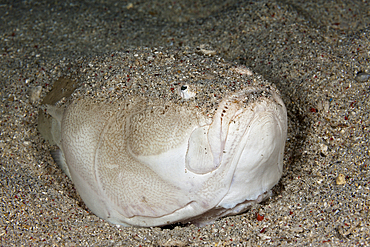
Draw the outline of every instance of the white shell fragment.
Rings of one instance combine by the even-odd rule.
[[[338,185],[342,185],[346,184],[346,182],[345,175],[341,174],[340,173],[336,179],[336,184]]]
[[[209,223],[222,216],[237,214],[246,210],[254,203],[259,202],[270,195],[269,191],[280,179],[283,169],[283,158],[287,129],[287,117],[285,107],[276,90],[272,86],[248,85],[245,81],[233,89],[225,91],[225,86],[240,75],[236,75],[234,79],[230,77],[209,81],[205,80],[200,83],[208,93],[212,88],[212,93],[203,95],[210,99],[206,102],[200,92],[194,97],[172,93],[173,84],[163,85],[157,96],[155,86],[151,92],[133,95],[134,90],[114,100],[106,100],[90,94],[75,94],[67,105],[61,107],[48,105],[47,112],[53,116],[52,130],[54,141],[61,150],[53,155],[70,178],[89,209],[98,216],[114,224],[126,226],[160,226],[178,222]],[[167,62],[162,66],[168,68],[166,52],[162,52],[160,61],[157,50],[151,64]],[[193,59],[198,59],[199,55],[193,54],[184,54]],[[196,72],[190,82],[197,81],[196,75],[204,75]],[[143,62],[149,54],[142,54]],[[130,74],[131,84],[136,78]],[[166,74],[157,83],[165,81]],[[177,61],[186,61],[183,56]],[[118,61],[130,60],[122,58]],[[122,68],[126,66],[116,64]]]
[[[207,56],[211,56],[216,55],[217,52],[215,50],[207,49],[206,50],[206,46],[207,45],[203,44],[198,47],[200,48],[198,48],[200,53]]]
[[[240,65],[230,68],[230,70],[240,74],[243,75],[252,76],[253,74],[253,72],[248,68],[244,65]]]
[[[40,96],[42,91],[42,87],[40,86],[36,86],[29,89],[29,99],[31,103],[34,103],[40,99]]]

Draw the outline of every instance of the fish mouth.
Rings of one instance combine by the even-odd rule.
[[[283,168],[283,160],[284,150],[287,133],[287,114],[285,106],[279,96],[277,91],[270,88],[262,88],[260,91],[256,90],[251,91],[244,100],[247,104],[243,111],[238,111],[231,119],[224,147],[226,151],[223,155],[221,166],[226,162],[231,164],[229,168],[234,167],[232,181],[230,184],[229,191],[219,204],[220,207],[229,208],[233,208],[238,204],[244,201],[255,200],[263,193],[271,189],[279,180],[282,174]]]
[[[188,150],[186,156],[186,170],[208,178],[203,189],[197,193],[204,197],[213,193],[214,198],[209,198],[206,202],[213,201],[212,207],[223,208],[220,212],[231,212],[238,211],[242,202],[255,201],[278,182],[282,173],[283,158],[287,126],[286,109],[276,90],[266,87],[255,87],[234,93],[224,99],[219,105],[210,125],[200,127],[193,131],[189,139]]]
[[[250,87],[246,89],[235,92],[221,101],[214,115],[210,125],[203,126],[194,130],[189,139],[189,143],[186,158],[186,166],[188,170],[198,174],[205,174],[213,171],[220,167],[226,153],[229,154],[233,152],[225,146],[227,142],[232,142],[233,146],[237,146],[241,137],[243,129],[247,128],[253,117],[258,115],[260,111],[265,111],[272,107],[281,108],[284,115],[285,107],[276,90],[268,86],[264,87]],[[239,127],[231,129],[231,125]],[[267,104],[262,108],[257,106]],[[248,116],[240,117],[247,113]]]
[[[221,162],[223,154],[225,151],[225,146],[227,138],[236,134],[231,132],[230,128],[230,124],[237,124],[246,126],[247,122],[251,121],[251,117],[247,118],[238,118],[244,113],[250,110],[253,115],[258,114],[257,106],[264,102],[271,101],[268,99],[272,99],[275,102],[280,99],[282,105],[283,103],[278,96],[275,91],[271,90],[270,87],[253,87],[236,93],[231,95],[221,102],[215,115],[208,134],[208,139],[209,137],[212,152],[215,158],[214,160],[215,166],[218,166]]]

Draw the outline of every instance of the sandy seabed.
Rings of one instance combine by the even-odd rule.
[[[0,176],[0,246],[46,245],[65,246],[241,246],[284,245],[341,246],[370,245],[369,194],[370,187],[369,146],[370,38],[370,4],[366,1],[256,1],[185,1],[136,1],[126,2],[101,0],[88,2],[60,1],[12,1],[0,3],[0,38],[1,50],[0,71],[1,99]],[[285,154],[283,177],[275,188],[273,197],[240,215],[219,219],[213,224],[200,228],[193,225],[158,228],[119,228],[96,217],[84,205],[70,181],[52,160],[49,152],[52,147],[37,132],[37,121],[41,100],[51,89],[57,79],[97,55],[143,47],[162,47],[172,49],[180,46],[199,47],[203,45],[209,47],[226,60],[247,66],[274,84],[280,91],[288,111],[288,136]]]

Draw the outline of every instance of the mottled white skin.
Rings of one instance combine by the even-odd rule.
[[[242,102],[248,94],[262,89],[252,88],[226,97],[220,104],[212,120],[200,114],[197,110],[168,103],[139,100],[128,103],[124,102],[111,104],[95,103],[89,98],[73,103],[64,110],[49,105],[48,111],[54,118],[52,128],[54,138],[61,151],[58,159],[63,169],[72,180],[85,203],[96,215],[112,223],[127,226],[158,226],[187,221],[208,223],[222,216],[236,214],[242,212],[254,202],[260,202],[281,177],[283,166],[283,156],[287,127],[286,109],[278,95],[271,90],[272,98],[262,97],[247,105]]]

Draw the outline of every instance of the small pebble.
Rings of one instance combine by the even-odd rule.
[[[162,246],[187,246],[188,244],[188,243],[184,241],[178,240],[169,239],[166,243],[162,243]]]
[[[299,233],[303,232],[303,229],[300,227],[294,227],[289,230],[295,233]]]
[[[319,101],[317,105],[317,109],[321,112],[322,110],[325,114],[326,113],[329,111],[329,105],[330,107],[329,103],[330,105],[329,101],[325,100],[321,101]]]
[[[359,72],[358,72],[355,78],[356,81],[361,82],[366,82],[368,79],[369,81],[370,75],[369,73],[366,73],[361,71]]]
[[[244,65],[241,65],[234,67],[230,69],[232,71],[236,73],[238,73],[242,75],[252,76],[253,74],[252,70],[251,70]]]
[[[204,48],[207,46],[203,45],[200,45],[198,49],[199,53],[204,55],[211,56],[216,55],[216,51],[214,50]]]
[[[31,103],[34,103],[40,99],[41,91],[42,91],[42,87],[41,86],[38,86],[30,88],[29,93],[29,98]]]
[[[328,148],[328,146],[324,144],[320,144],[320,149],[323,154],[327,154]]]
[[[258,237],[263,240],[267,240],[272,238],[271,237],[265,234],[260,234],[262,233],[258,234]]]
[[[337,178],[336,179],[336,184],[341,185],[347,184],[346,183],[345,176],[343,174],[339,174]]]

